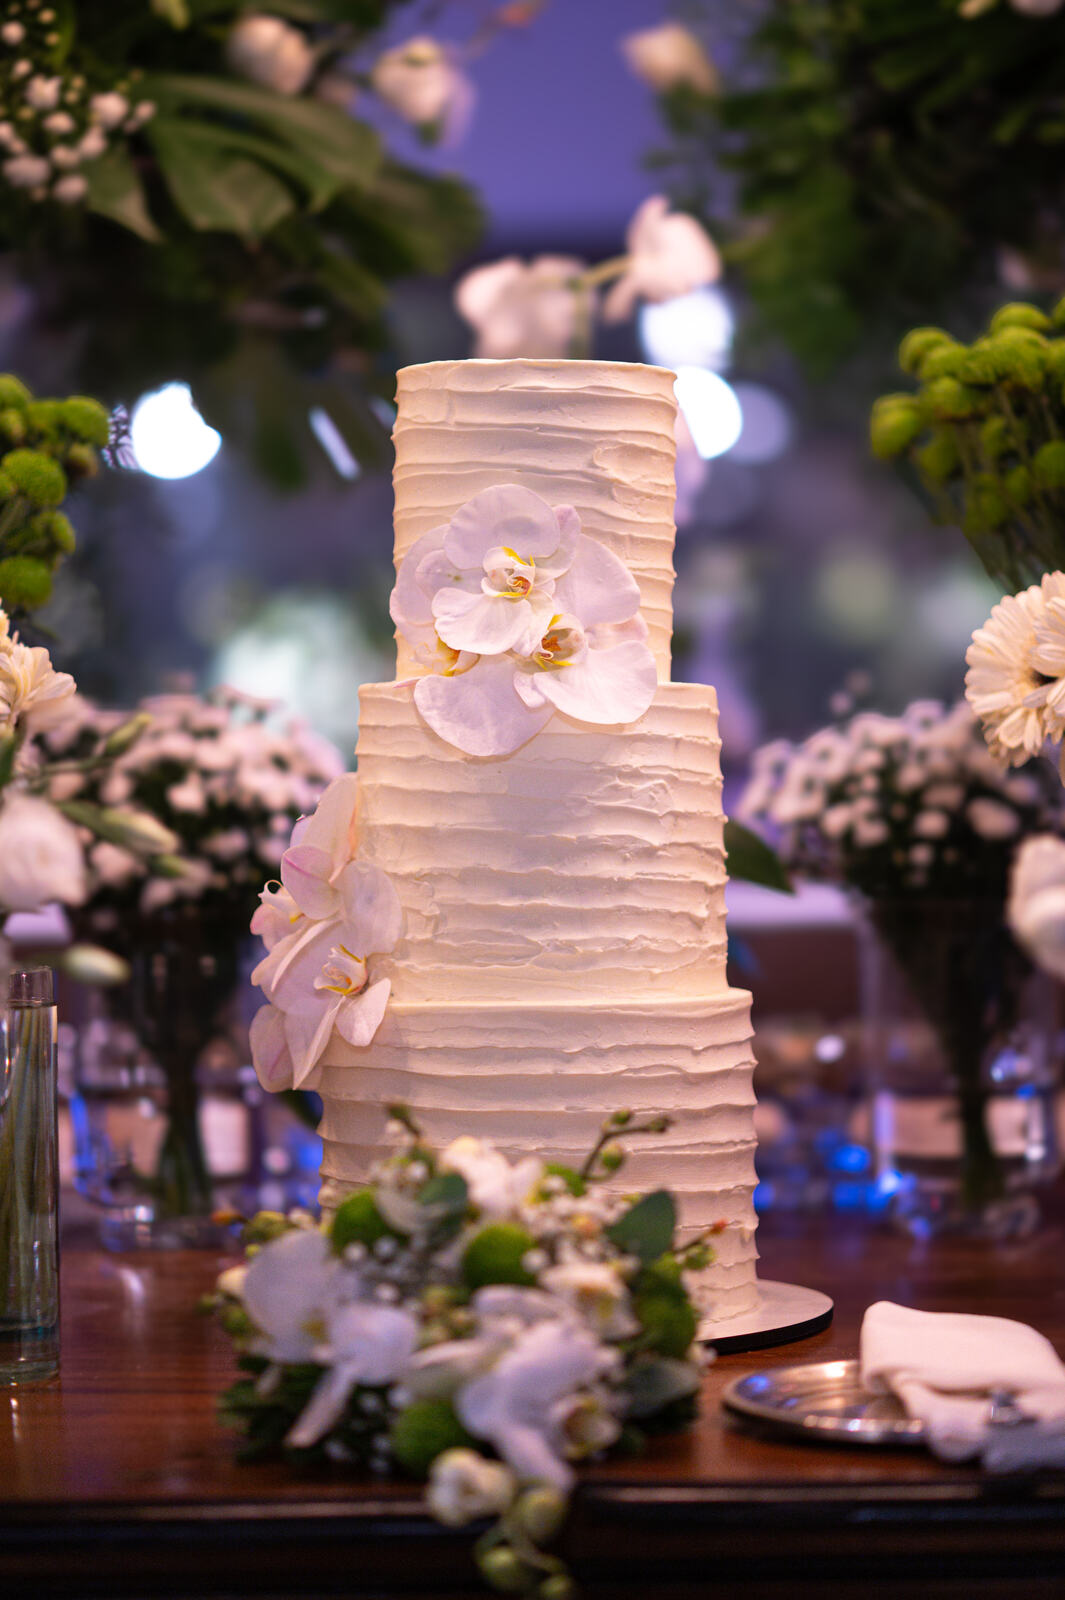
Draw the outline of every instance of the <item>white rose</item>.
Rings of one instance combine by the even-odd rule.
[[[86,899],[87,886],[83,851],[76,828],[46,801],[16,792],[0,803],[0,905],[11,911],[33,911],[54,901],[72,905],[80,904]]]
[[[432,1464],[426,1495],[427,1505],[437,1520],[449,1527],[460,1527],[477,1518],[502,1514],[511,1503],[517,1491],[516,1479],[507,1467],[500,1462],[490,1461],[471,1449],[455,1448],[443,1452]]]
[[[474,269],[457,282],[454,298],[457,309],[475,331],[474,353],[478,358],[503,359],[511,357],[550,358],[565,356],[575,335],[579,307],[577,293],[569,285],[584,269],[585,264],[574,258],[542,256],[527,264],[514,256]]]
[[[709,96],[718,89],[718,79],[713,64],[699,40],[686,28],[678,23],[667,23],[627,35],[621,41],[621,48],[628,64],[634,73],[659,93],[681,86],[687,86]]]
[[[226,45],[228,63],[238,75],[283,95],[294,96],[304,88],[313,71],[315,56],[303,33],[278,17],[256,14],[243,17],[231,30]]]
[[[372,68],[371,83],[378,96],[405,120],[417,126],[439,127],[450,142],[460,136],[472,110],[473,88],[448,51],[431,37],[419,36],[382,54]]]

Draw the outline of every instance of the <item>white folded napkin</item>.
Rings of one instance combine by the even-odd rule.
[[[929,1448],[947,1460],[962,1460],[979,1456],[984,1466],[994,1471],[1024,1470],[1042,1466],[1065,1466],[1065,1368],[1048,1340],[1028,1325],[1003,1318],[957,1313],[930,1313],[880,1301],[867,1309],[861,1330],[860,1357],[862,1385],[872,1392],[894,1392],[908,1414],[924,1422]]]

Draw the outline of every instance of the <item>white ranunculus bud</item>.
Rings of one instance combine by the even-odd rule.
[[[14,47],[20,44],[25,37],[26,30],[23,24],[16,20],[10,20],[0,27],[0,38],[7,46]]]
[[[48,160],[42,157],[28,154],[22,154],[10,158],[3,163],[3,174],[12,187],[32,189],[41,184],[47,182],[51,175],[51,169]]]
[[[127,115],[130,109],[128,99],[122,94],[116,91],[108,91],[91,96],[89,104],[92,117],[103,129],[110,129],[118,126]]]
[[[235,24],[228,37],[226,51],[230,66],[239,75],[283,95],[296,95],[304,88],[314,70],[315,56],[303,33],[278,17],[254,13],[244,17]]]
[[[50,160],[55,169],[61,171],[68,171],[79,166],[83,158],[80,151],[68,145],[57,145],[50,151]]]
[[[665,92],[681,86],[690,87],[708,96],[718,89],[717,73],[706,51],[694,34],[680,24],[668,22],[661,25],[627,35],[621,41],[621,49],[631,70],[657,92]]]
[[[472,1449],[454,1448],[443,1452],[432,1464],[426,1497],[429,1508],[437,1519],[448,1527],[462,1526],[477,1518],[502,1513],[511,1503],[517,1491],[516,1480],[508,1468],[501,1463],[489,1460]]]
[[[73,204],[82,201],[88,192],[88,183],[83,175],[76,173],[69,173],[57,180],[53,187],[52,193],[55,199],[65,204]]]
[[[58,110],[44,118],[43,125],[48,133],[58,136],[67,135],[75,130],[76,124],[73,117],[66,111]]]
[[[58,75],[50,78],[37,74],[28,81],[25,92],[26,101],[34,109],[40,111],[51,111],[58,105],[63,82]]]
[[[82,904],[87,894],[84,857],[77,830],[46,801],[22,794],[13,794],[0,804],[0,906],[12,911],[33,911],[55,901],[70,905]]]
[[[101,127],[96,126],[89,129],[82,137],[77,146],[83,160],[95,159],[104,153],[108,146],[108,141]]]

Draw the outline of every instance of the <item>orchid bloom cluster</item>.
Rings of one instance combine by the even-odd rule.
[[[27,192],[35,202],[49,199],[68,205],[85,201],[89,185],[80,168],[103,155],[114,138],[138,132],[154,116],[156,108],[152,101],[136,99],[130,80],[92,87],[82,73],[55,66],[61,41],[59,12],[40,0],[15,0],[5,6],[0,31],[0,171],[10,187]]]
[[[280,861],[280,880],[267,883],[250,927],[263,941],[267,953],[252,972],[252,982],[262,989],[267,1002],[254,1017],[250,1034],[253,1059],[260,1080],[269,1091],[315,1084],[313,1074],[335,1031],[351,1046],[368,1046],[382,1022],[392,986],[389,977],[372,977],[372,958],[392,952],[400,937],[403,913],[391,880],[376,865],[355,859],[357,777],[347,773],[328,785],[314,813],[298,822]]]
[[[450,521],[419,538],[401,562],[389,609],[399,632],[428,672],[414,682],[414,700],[423,719],[444,741],[473,756],[507,756],[537,734],[557,711],[582,722],[608,725],[635,722],[651,705],[658,678],[639,611],[640,595],[636,581],[613,553],[581,531],[579,516],[571,506],[552,507],[532,491],[514,484],[487,489],[458,509]]]
[[[992,753],[1000,762],[1018,766],[1041,754],[1047,745],[1060,745],[1065,737],[1065,573],[1056,570],[1016,595],[1007,595],[994,606],[987,623],[975,632],[967,653],[966,698],[981,721]],[[1061,773],[1065,780],[1065,745],[1061,753]]]
[[[47,754],[63,762],[48,783],[49,795],[72,811],[131,809],[148,816],[170,841],[165,871],[149,870],[142,856],[115,837],[103,836],[88,849],[88,919],[93,932],[112,936],[143,918],[166,914],[172,906],[203,907],[220,938],[235,941],[245,927],[266,869],[277,867],[295,821],[314,805],[325,786],[344,769],[336,748],[296,720],[281,728],[272,724],[273,705],[222,687],[203,696],[182,689],[143,699],[136,710],[141,735],[103,770],[81,760],[129,719],[129,713],[106,710],[78,698],[69,717],[40,741]]]
[[[604,1188],[626,1159],[618,1139],[668,1127],[666,1117],[636,1125],[628,1111],[611,1115],[580,1171],[530,1156],[513,1164],[487,1142],[463,1136],[437,1154],[426,1142],[406,1108],[394,1107],[405,1143],[319,1227],[308,1214],[261,1214],[246,1230],[251,1260],[222,1274],[214,1303],[241,1353],[245,1374],[223,1399],[223,1412],[246,1436],[248,1456],[283,1446],[306,1456],[426,1478],[431,1512],[451,1527],[489,1516],[498,1519],[476,1546],[482,1573],[495,1586],[526,1595],[567,1594],[563,1564],[546,1549],[560,1529],[577,1465],[622,1443],[634,1448],[647,1425],[681,1426],[692,1416],[703,1360],[684,1273],[708,1265],[712,1233],[681,1246],[675,1242],[675,1204],[666,1190],[625,1200]]]
[[[714,282],[721,274],[721,260],[711,240],[693,216],[671,211],[667,197],[655,194],[641,203],[628,226],[625,254],[592,267],[574,258],[543,256],[526,263],[514,256],[473,269],[458,282],[455,292],[456,308],[475,332],[474,355],[487,358],[587,356],[595,319],[600,313],[607,324],[627,321],[641,300],[659,304]],[[606,284],[612,285],[600,305],[599,289]]]
[[[1011,857],[1021,836],[1054,825],[1060,814],[1060,795],[1050,769],[1035,765],[1021,774],[1004,770],[988,750],[969,706],[963,701],[949,708],[937,702],[919,701],[895,718],[865,711],[815,733],[798,746],[780,740],[763,747],[754,757],[751,777],[737,809],[739,817],[773,837],[786,863],[798,873],[854,887],[872,899],[971,895],[988,898],[1005,895]]]

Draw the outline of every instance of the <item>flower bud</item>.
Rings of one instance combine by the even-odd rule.
[[[1065,441],[1049,441],[1038,449],[1033,460],[1033,469],[1036,480],[1042,487],[1055,489],[1065,486]]]
[[[873,406],[870,422],[870,442],[873,454],[880,460],[890,460],[902,453],[921,432],[925,424],[924,412],[919,400],[912,396],[892,394],[880,397]]]
[[[922,363],[932,351],[945,344],[953,345],[955,341],[944,330],[934,327],[920,327],[912,330],[904,337],[899,347],[898,358],[899,365],[904,372],[915,374],[920,373]]]
[[[953,377],[941,376],[933,380],[925,391],[925,397],[935,416],[941,420],[956,420],[967,419],[979,411],[981,402],[978,394]]]
[[[617,1143],[605,1146],[600,1153],[600,1162],[605,1172],[614,1173],[620,1170],[625,1161],[625,1152]]]
[[[928,352],[922,361],[920,369],[921,382],[927,383],[942,377],[957,377],[969,353],[967,347],[952,340],[940,344]]]
[[[621,1128],[627,1126],[632,1120],[633,1114],[630,1109],[614,1111],[609,1120],[611,1126]]]
[[[30,610],[43,605],[50,597],[52,589],[52,576],[49,566],[38,558],[24,555],[12,555],[0,561],[0,604],[7,610],[17,609]]]
[[[514,1515],[517,1522],[533,1543],[538,1546],[548,1545],[557,1537],[564,1523],[568,1508],[566,1498],[550,1485],[541,1485],[529,1489],[520,1496],[514,1507]]]
[[[934,430],[931,440],[915,453],[914,460],[921,474],[932,484],[941,485],[947,482],[956,471],[959,463],[958,446],[952,430],[947,427]]]
[[[1052,328],[1051,319],[1035,306],[1020,302],[1003,305],[992,316],[989,326],[989,332],[995,334],[1007,328],[1019,327],[1033,329],[1041,332]]]
[[[526,1586],[530,1570],[508,1545],[498,1545],[478,1555],[478,1565],[483,1576],[490,1586],[503,1593],[521,1593]]]
[[[48,455],[36,450],[18,449],[6,453],[0,465],[14,482],[19,493],[36,506],[47,508],[59,505],[66,494],[67,482],[62,467]]]
[[[106,408],[95,400],[85,396],[73,396],[59,403],[59,417],[65,428],[83,442],[102,448],[108,444],[110,433],[110,419]]]
[[[99,469],[98,457],[92,446],[84,443],[74,443],[65,452],[64,463],[68,474],[71,479],[77,480],[94,477]]]
[[[80,942],[53,956],[53,963],[74,981],[83,985],[104,987],[118,985],[129,981],[130,969],[127,962],[112,952],[100,946]]]
[[[9,444],[18,445],[23,441],[26,431],[25,419],[22,411],[14,406],[9,406],[0,410],[0,428]]]
[[[542,1582],[537,1592],[539,1600],[576,1600],[578,1592],[575,1583],[568,1573],[561,1572],[553,1574]]]
[[[102,746],[101,755],[107,759],[114,759],[127,753],[138,741],[154,720],[149,712],[139,712],[130,717],[111,733]]]
[[[23,410],[28,406],[32,399],[31,392],[18,378],[11,374],[0,374],[0,408],[12,407]]]

